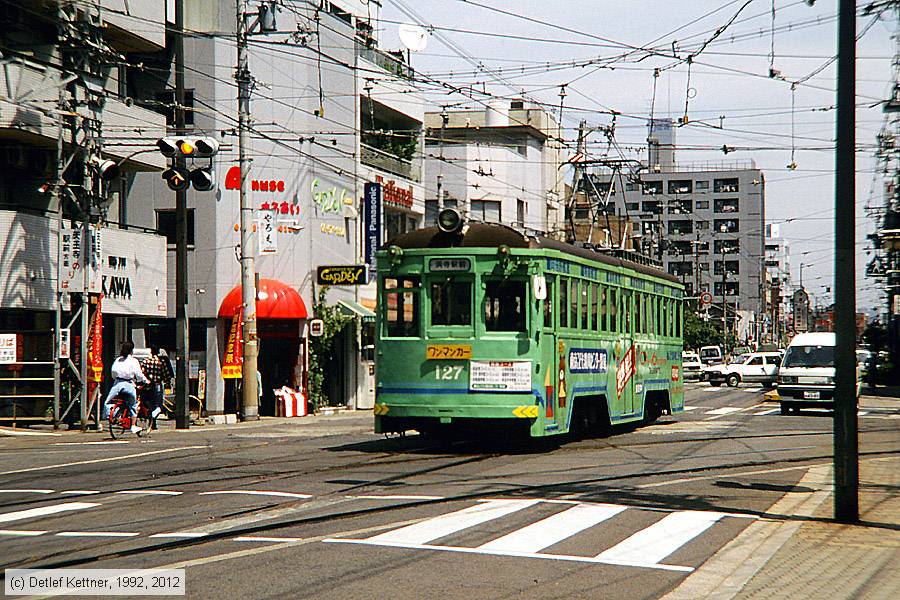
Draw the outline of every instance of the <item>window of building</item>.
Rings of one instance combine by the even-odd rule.
[[[739,275],[740,272],[739,261],[724,261],[724,271],[729,275]],[[714,264],[714,275],[722,275],[723,271],[723,261],[716,261]]]
[[[176,121],[176,99],[174,89],[156,93],[155,98],[157,105],[155,111],[166,116],[166,125],[174,128]],[[194,90],[189,90],[185,89],[185,103],[184,110],[185,124],[188,126],[194,126]]]
[[[714,224],[714,231],[722,233],[737,233],[739,230],[739,219],[715,219]]]
[[[642,193],[645,195],[661,195],[663,192],[663,181],[645,181],[642,185]]]
[[[431,281],[431,325],[471,325],[472,282],[447,277],[441,281]]]
[[[734,213],[739,211],[739,199],[734,198],[730,199],[716,199],[714,202],[714,213]]]
[[[637,202],[629,202],[625,204],[626,208],[626,211],[638,211],[639,209],[639,203]]]
[[[709,190],[710,185],[708,180],[699,180],[695,181],[695,190],[699,192],[704,192]]]
[[[724,240],[715,240],[714,247],[714,252],[717,254],[727,254],[738,253],[740,250],[739,240],[735,239],[728,239]]]
[[[388,209],[384,212],[386,235],[388,241],[400,235],[411,231],[417,228],[417,221],[412,215],[399,211]]]
[[[470,216],[473,220],[488,223],[501,223],[501,202],[492,200],[472,200]]]
[[[669,180],[668,185],[668,194],[688,194],[692,193],[692,180]]]
[[[695,206],[697,210],[700,210],[709,209],[709,201],[707,200],[697,200]]]
[[[385,321],[386,335],[390,337],[419,337],[419,311],[418,294],[420,282],[416,275],[396,278],[384,278],[384,291]]]
[[[739,191],[739,182],[738,178],[722,178],[720,179],[714,179],[714,193],[734,193]]]
[[[425,200],[425,209],[424,222],[426,227],[431,226],[437,222],[438,210],[438,202],[435,198],[434,200]]]
[[[625,190],[628,191],[636,191],[638,188],[637,183],[636,183],[632,181],[627,181],[625,184]]]
[[[487,331],[526,331],[526,282],[521,280],[506,279],[502,280],[489,280],[485,282],[484,320]]]
[[[580,221],[585,221],[590,219],[590,208],[578,208],[576,207],[573,212],[573,219]]]
[[[690,214],[693,210],[693,201],[689,199],[680,199],[678,200],[670,201],[668,204],[668,214]]]
[[[671,275],[680,276],[689,276],[693,275],[693,263],[686,261],[681,262],[673,262],[668,264],[668,270]]]
[[[525,227],[526,213],[526,202],[521,199],[517,199],[517,222],[518,226],[523,228]]]
[[[740,292],[739,282],[734,282],[728,281],[723,288],[723,282],[717,281],[714,285],[714,294],[717,296],[723,296],[723,289],[725,290],[725,296],[737,296]]]
[[[694,251],[695,242],[687,240],[679,240],[675,241],[669,241],[669,247],[670,253],[675,255],[688,256],[692,255]]]
[[[710,222],[705,220],[700,220],[702,221],[697,221],[696,225],[697,229],[702,231],[705,230],[709,230],[710,226]]]
[[[646,201],[642,202],[642,212],[646,213],[657,214],[661,214],[661,206],[659,201]]]
[[[168,248],[174,248],[176,244],[176,213],[175,209],[158,209],[156,212],[156,223],[159,234],[166,236]],[[189,247],[193,247],[195,243],[195,228],[194,209],[190,208],[187,211],[187,243]]]
[[[668,234],[688,234],[693,233],[693,221],[688,219],[686,220],[672,220],[668,222]]]
[[[590,315],[590,328],[596,331],[600,331],[599,316],[599,299],[598,295],[600,292],[600,288],[595,282],[590,285],[590,298],[591,302]]]

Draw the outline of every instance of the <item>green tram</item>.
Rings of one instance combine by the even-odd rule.
[[[397,236],[377,252],[378,302],[376,329],[376,375],[375,432],[383,433],[416,430],[430,435],[455,426],[480,426],[482,430],[518,429],[538,438],[568,433],[589,434],[614,424],[651,422],[663,413],[682,413],[684,388],[681,374],[683,287],[676,279],[653,267],[546,238],[530,237],[503,225],[465,224],[453,209],[440,213],[439,225]]]

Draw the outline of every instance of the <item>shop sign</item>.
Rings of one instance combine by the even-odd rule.
[[[286,201],[281,202],[265,202],[261,203],[259,210],[264,211],[270,210],[283,215],[300,215],[300,209],[299,205],[290,203]]]
[[[345,266],[321,266],[317,267],[317,285],[365,285],[367,282],[365,265],[349,265]]]
[[[261,192],[285,192],[285,180],[269,180],[250,180],[250,187],[252,191]],[[224,184],[226,190],[239,190],[241,183],[241,172],[239,166],[231,166],[226,173]]]
[[[335,225],[330,223],[321,223],[320,227],[320,231],[325,234],[330,235],[341,237],[346,237],[346,231],[345,227],[339,225]]]
[[[70,328],[61,328],[60,333],[58,353],[58,359],[66,359],[70,358],[71,352],[71,332]]]
[[[271,254],[275,254],[277,250],[276,210],[260,210],[259,215],[260,229],[258,239],[260,255]]]
[[[0,364],[9,364],[17,362],[17,334],[0,334]]]
[[[313,179],[311,185],[311,192],[314,203],[323,211],[327,213],[342,214],[344,205],[352,205],[353,201],[346,189],[341,188],[340,190],[335,186],[327,190],[319,190],[320,183],[319,179]]]
[[[413,205],[413,188],[411,185],[405,189],[398,186],[394,180],[389,180],[385,182],[384,178],[379,175],[375,175],[375,181],[383,186],[383,191],[384,203],[408,209],[411,209]]]
[[[232,319],[229,335],[226,342],[224,358],[222,368],[222,375],[223,379],[234,379],[241,378],[242,374],[243,352],[241,334],[241,315],[239,311]]]
[[[315,318],[309,321],[309,335],[312,337],[321,337],[324,333],[324,320],[317,318]]]
[[[570,373],[606,373],[608,368],[607,353],[605,349],[570,348],[568,357],[569,369]]]
[[[84,282],[82,268],[82,252],[88,252],[90,269],[89,292],[97,293],[101,291],[102,238],[99,228],[91,227],[88,248],[85,248],[82,242],[82,230],[78,228],[61,228],[60,233],[60,241],[58,255],[59,266],[58,291],[82,292],[84,288]]]
[[[381,245],[382,191],[381,183],[365,183],[365,189],[364,202],[365,244],[364,260],[369,269],[370,273],[375,271],[375,253]]]

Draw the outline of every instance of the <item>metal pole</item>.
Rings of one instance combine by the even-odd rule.
[[[82,432],[87,430],[88,412],[88,403],[90,399],[88,395],[89,383],[88,368],[89,364],[88,349],[90,310],[90,247],[89,206],[85,206],[81,224],[81,261],[83,280],[81,319],[81,359],[80,370],[81,378],[80,401],[80,423]],[[89,200],[85,199],[85,204],[89,204]]]
[[[247,190],[247,184],[250,167],[250,161],[246,155],[249,143],[248,130],[250,107],[250,77],[247,52],[248,28],[246,18],[246,0],[237,0],[237,65],[235,76],[238,86],[238,110],[240,189],[241,277],[243,308],[243,350],[242,379],[242,420],[258,420],[258,403],[257,368],[258,346],[256,314],[255,249],[253,245],[253,209]]]
[[[176,191],[176,291],[175,295],[176,315],[176,395],[175,418],[176,429],[186,429],[190,428],[189,397],[189,325],[187,313],[188,295],[187,286],[187,195],[185,191]],[[185,102],[184,61],[184,0],[175,0],[175,39],[174,58],[175,80],[175,123],[176,133],[180,135],[186,133],[184,109]],[[174,162],[179,167],[185,167],[185,158],[176,158]]]
[[[835,519],[844,522],[853,522],[859,519],[858,493],[858,436],[856,383],[855,328],[855,115],[856,6],[854,0],[840,0],[838,30],[836,150],[835,179],[835,239],[836,249],[834,274],[835,308],[834,314],[836,339],[835,354],[834,442]]]
[[[54,388],[53,411],[53,426],[55,430],[59,427],[62,365],[60,358],[61,331],[62,321],[62,293],[59,286],[63,268],[59,261],[62,242],[63,216],[62,202],[63,194],[65,164],[64,159],[64,131],[65,123],[63,114],[66,109],[66,86],[60,85],[58,91],[58,115],[56,183],[54,187],[54,197],[57,207],[57,244],[56,295],[54,337]],[[58,14],[60,21],[60,38],[63,38],[62,31],[64,31],[65,16],[64,9],[60,7]]]

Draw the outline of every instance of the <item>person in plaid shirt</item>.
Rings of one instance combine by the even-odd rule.
[[[145,359],[141,364],[142,370],[150,382],[151,398],[151,409],[152,428],[156,429],[156,420],[162,409],[164,394],[164,390],[169,378],[168,370],[159,355],[160,350],[158,345],[154,344],[150,346],[150,356]]]

